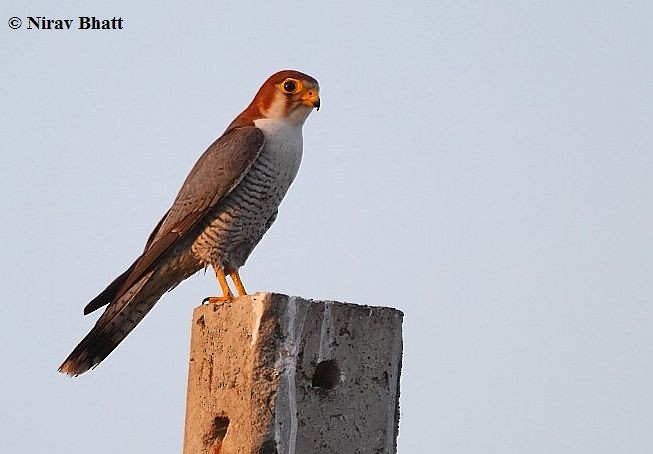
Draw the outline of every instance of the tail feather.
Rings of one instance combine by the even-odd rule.
[[[103,306],[107,305],[116,299],[117,294],[123,286],[138,262],[137,260],[123,273],[111,282],[104,291],[103,291],[86,305],[84,309],[84,315],[87,315]]]
[[[73,376],[77,376],[95,367],[115,349],[147,314],[160,298],[163,292],[154,294],[141,295],[140,292],[151,276],[152,272],[145,275],[126,292],[116,300],[111,302],[94,327],[75,348],[59,368],[59,372]]]

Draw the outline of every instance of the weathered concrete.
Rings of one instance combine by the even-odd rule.
[[[395,453],[399,418],[399,381],[402,351],[402,312],[391,308],[362,306],[328,301],[314,301],[278,294],[261,293],[236,299],[233,303],[201,306],[195,309],[193,317],[184,447],[184,454],[278,453],[282,454],[329,453]]]

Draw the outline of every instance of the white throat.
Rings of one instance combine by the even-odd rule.
[[[285,174],[289,180],[288,185],[294,178],[299,168],[303,151],[302,123],[297,123],[289,121],[285,118],[263,118],[254,120],[255,126],[263,131],[265,139],[265,144],[262,153],[266,158],[277,163]]]

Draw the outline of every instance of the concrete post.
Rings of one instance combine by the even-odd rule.
[[[399,383],[402,354],[402,312],[391,308],[362,306],[328,301],[314,301],[278,294],[261,293],[239,298],[232,303],[199,306],[193,315],[184,446],[184,454],[214,454],[395,453],[399,418]]]

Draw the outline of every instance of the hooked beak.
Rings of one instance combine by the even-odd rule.
[[[319,112],[320,104],[320,100],[319,93],[318,89],[312,88],[307,90],[302,97],[303,104],[312,108],[316,108]]]

